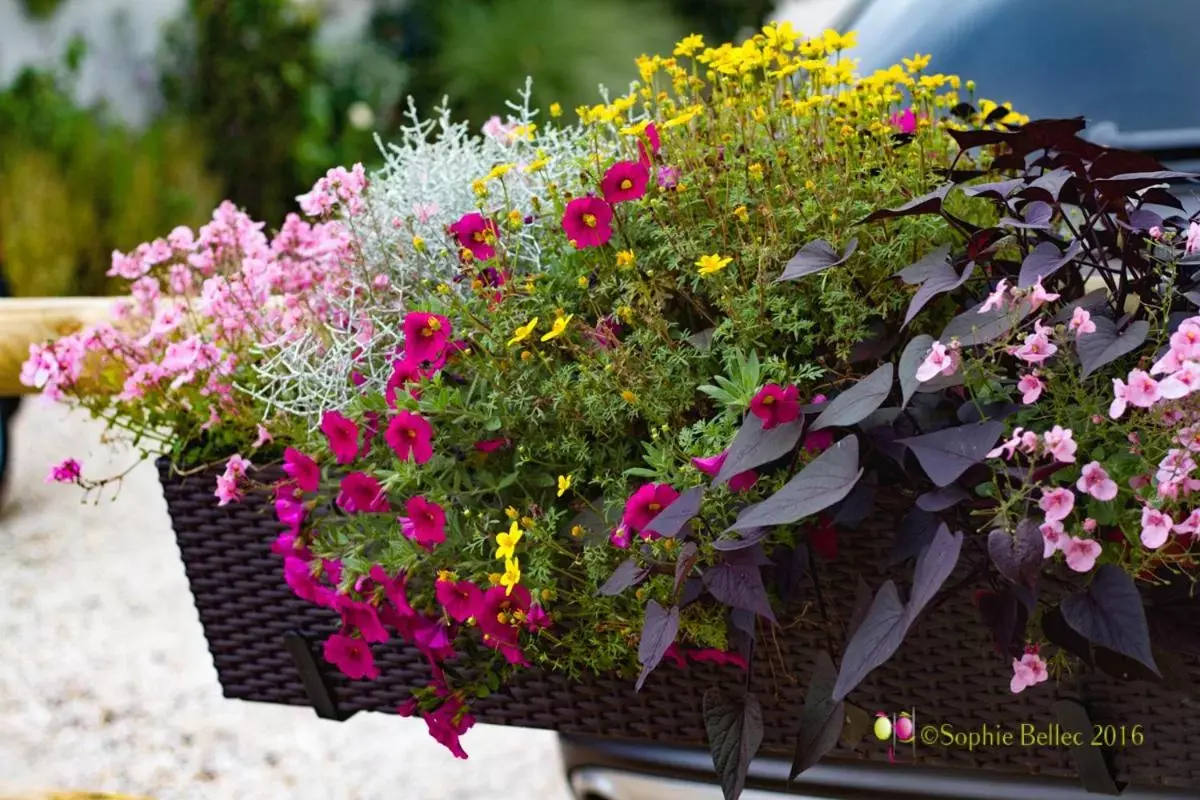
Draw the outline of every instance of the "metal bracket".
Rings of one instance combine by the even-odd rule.
[[[356,712],[344,712],[339,709],[323,668],[317,661],[307,638],[297,630],[284,634],[284,643],[292,657],[302,682],[310,704],[319,718],[344,722]]]
[[[1081,737],[1082,745],[1069,747],[1083,788],[1089,793],[1111,795],[1119,795],[1121,791],[1116,782],[1111,766],[1111,753],[1107,750],[1091,745],[1094,730],[1094,726],[1084,706],[1073,700],[1061,699],[1054,704],[1055,713],[1062,728]]]

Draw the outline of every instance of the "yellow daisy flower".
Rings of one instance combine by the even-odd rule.
[[[699,275],[709,275],[714,274],[722,270],[732,261],[732,257],[722,257],[718,254],[704,255],[694,263],[699,269]]]
[[[508,342],[509,346],[513,345],[526,339],[531,334],[538,324],[538,318],[535,317],[526,324],[518,327],[515,331],[513,336]]]

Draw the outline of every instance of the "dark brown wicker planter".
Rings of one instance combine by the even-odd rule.
[[[1001,728],[1016,731],[1026,722],[1045,732],[1061,721],[1065,708],[1081,704],[1092,725],[1142,726],[1144,743],[1073,753],[1065,747],[987,747],[977,750],[917,745],[916,760],[925,764],[1073,778],[1080,775],[1097,789],[1111,775],[1118,783],[1200,789],[1200,712],[1180,694],[1147,682],[1119,682],[1095,671],[1078,672],[1070,686],[1045,684],[1015,696],[1007,690],[1012,667],[997,656],[965,593],[961,602],[946,602],[910,633],[896,657],[870,675],[848,700],[869,713],[915,709],[918,724],[947,724],[962,732]],[[294,596],[283,580],[281,562],[269,549],[280,529],[264,496],[251,496],[241,504],[218,508],[213,497],[216,471],[181,478],[160,460],[160,476],[185,568],[225,697],[314,708],[323,717],[344,718],[358,711],[394,712],[413,686],[425,685],[430,673],[419,652],[396,642],[374,646],[382,677],[373,681],[350,681],[323,663],[319,644],[335,626],[337,617]],[[705,735],[699,699],[712,683],[730,683],[729,669],[697,664],[684,670],[663,664],[637,694],[628,680],[599,676],[575,683],[563,676],[526,671],[512,685],[472,706],[480,722],[557,730],[564,733],[704,747]],[[763,704],[766,727],[763,751],[790,757],[814,651],[827,645],[815,611],[803,619],[784,622],[775,639],[762,644],[751,681]],[[890,532],[885,525],[874,531],[868,527],[842,535],[838,560],[822,566],[821,595],[830,614],[848,615],[854,604],[856,573],[850,565],[880,564],[892,544]],[[886,747],[868,735],[855,748],[841,742],[829,758],[886,760]],[[1200,680],[1200,658],[1183,661],[1193,683]]]

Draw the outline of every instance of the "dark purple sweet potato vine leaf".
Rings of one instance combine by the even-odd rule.
[[[703,697],[703,713],[709,746],[716,772],[720,776],[724,800],[737,800],[743,791],[750,764],[761,746],[764,730],[761,706],[754,694],[714,687],[707,690]]]
[[[834,700],[832,695],[837,676],[837,671],[829,652],[822,650],[817,652],[813,672],[810,678],[801,715],[799,734],[789,774],[789,780],[793,780],[816,763],[835,746],[843,728],[845,714],[843,702]]]
[[[988,551],[992,562],[1003,576],[1013,583],[1024,585],[1031,588],[1036,585],[1043,560],[1044,550],[1044,540],[1037,523],[1034,519],[1025,518],[1018,524],[1015,535],[1000,529],[992,530],[988,537]]]
[[[899,364],[899,379],[902,395],[901,409],[906,407],[912,396],[921,384],[916,377],[916,373],[934,343],[934,339],[930,335],[923,334],[915,337],[906,345],[902,353]]]
[[[889,362],[885,362],[868,376],[860,380],[828,403],[812,424],[811,430],[815,431],[830,427],[845,427],[853,425],[864,419],[880,407],[890,393],[894,375],[894,366]]]
[[[764,430],[761,418],[749,413],[735,437],[720,471],[713,482],[713,486],[719,486],[734,476],[768,463],[793,451],[803,434],[805,417]]]
[[[679,626],[679,609],[676,605],[667,610],[654,600],[650,600],[646,607],[644,621],[638,649],[638,657],[642,667],[635,689],[639,692],[645,680],[661,661],[670,645],[675,641]]]
[[[1017,283],[1017,288],[1028,288],[1033,286],[1040,278],[1044,280],[1052,275],[1079,255],[1082,247],[1079,241],[1075,240],[1068,247],[1066,251],[1060,251],[1057,246],[1049,242],[1042,242],[1029,253],[1022,263]]]
[[[916,507],[931,512],[939,512],[952,507],[966,500],[970,499],[971,495],[957,485],[952,485],[921,494],[916,501]]]
[[[1013,308],[996,308],[980,314],[981,302],[951,320],[941,334],[939,340],[945,343],[957,338],[963,347],[988,343],[1004,335],[1027,317],[1031,309],[1031,302],[1025,297]]]
[[[939,295],[959,288],[969,280],[975,271],[975,264],[970,262],[965,265],[960,273],[952,266],[948,264],[938,267],[928,275],[913,297],[907,310],[902,327],[906,327],[919,312],[933,299]]]
[[[1138,320],[1132,323],[1123,331],[1118,334],[1116,323],[1105,316],[1093,316],[1092,320],[1097,327],[1094,332],[1076,337],[1076,347],[1085,378],[1100,368],[1119,358],[1132,352],[1145,343],[1150,329],[1149,322],[1145,320]]]
[[[996,420],[981,423],[957,426],[914,437],[896,440],[911,451],[935,485],[941,488],[950,485],[970,467],[982,462],[1004,430],[1004,424]]]
[[[925,195],[920,196],[895,208],[881,209],[873,212],[856,224],[866,224],[877,220],[919,215],[940,213],[945,198],[954,185],[946,184]]]
[[[1087,590],[1063,600],[1060,606],[1063,619],[1072,629],[1091,642],[1137,660],[1156,674],[1160,674],[1151,651],[1149,632],[1142,600],[1133,579],[1121,568],[1112,564],[1104,564],[1097,569]]]
[[[678,535],[691,520],[696,517],[699,512],[705,491],[704,486],[696,486],[680,494],[674,501],[652,519],[644,531],[656,533],[668,538],[672,538]]]
[[[743,531],[753,528],[789,524],[816,513],[837,503],[849,493],[864,472],[859,465],[859,451],[857,438],[850,436],[839,441],[807,465],[772,496],[743,510],[728,531]]]
[[[851,238],[847,244],[845,251],[839,254],[829,242],[819,239],[804,245],[786,265],[782,273],[774,282],[779,282],[798,279],[844,263],[854,254],[858,244],[857,238]]]
[[[918,559],[914,574],[912,590],[908,602],[902,602],[894,582],[889,580],[880,588],[863,620],[847,643],[833,694],[834,701],[841,701],[873,670],[888,660],[897,650],[909,628],[943,584],[958,562],[963,538],[961,533],[953,533],[943,524]]]
[[[773,623],[777,624],[762,577],[762,571],[758,565],[733,563],[727,560],[704,571],[702,578],[704,585],[716,600],[732,608],[752,611]]]
[[[631,558],[625,561],[616,568],[608,580],[598,589],[597,594],[609,596],[615,595],[639,583],[649,574],[650,570],[639,566],[635,560]]]
[[[731,552],[751,547],[760,542],[768,535],[769,529],[765,528],[754,528],[741,532],[740,536],[719,538],[712,540],[713,549],[724,552]]]
[[[909,285],[920,285],[932,275],[936,273],[944,267],[949,266],[950,245],[943,245],[929,253],[913,264],[899,271],[896,275],[905,283]]]
[[[889,559],[889,566],[893,566],[916,556],[926,547],[938,530],[939,520],[934,514],[918,507],[914,507],[904,516],[896,533],[895,541]]]

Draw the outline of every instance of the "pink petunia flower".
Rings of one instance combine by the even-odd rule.
[[[1142,526],[1140,538],[1144,546],[1150,549],[1156,549],[1164,545],[1175,523],[1170,516],[1159,510],[1148,506],[1143,509],[1141,522]]]
[[[1044,545],[1044,558],[1049,558],[1058,550],[1062,547],[1064,536],[1064,527],[1061,521],[1054,520],[1045,522],[1038,527],[1043,537]]]
[[[1102,464],[1096,461],[1092,461],[1083,467],[1081,475],[1076,484],[1077,489],[1099,500],[1106,502],[1116,498],[1118,491],[1118,486],[1107,473]]]
[[[562,220],[562,227],[567,237],[577,250],[605,245],[611,238],[613,213],[611,206],[601,198],[590,196],[574,198],[567,204]]]
[[[390,421],[384,435],[385,441],[401,460],[413,459],[417,464],[424,464],[432,458],[433,452],[432,438],[433,434],[432,427],[428,421],[418,414],[402,409]]]
[[[1047,451],[1053,456],[1056,461],[1063,463],[1073,463],[1075,459],[1075,453],[1077,449],[1077,444],[1073,438],[1073,432],[1069,429],[1063,429],[1060,425],[1056,425],[1042,436]]]
[[[1045,661],[1038,655],[1034,653],[1027,653],[1019,660],[1013,659],[1013,676],[1010,682],[1010,688],[1013,694],[1020,693],[1025,689],[1041,683],[1048,679],[1048,673]]]
[[[984,314],[994,309],[1003,309],[1005,308],[1009,290],[1007,280],[1002,278],[998,283],[993,292],[989,294],[985,301],[978,311],[979,314]]]
[[[474,259],[481,261],[486,261],[494,257],[496,253],[495,244],[498,239],[497,228],[494,221],[477,212],[466,213],[458,220],[450,225],[448,229],[455,237],[459,247],[470,252]]]
[[[406,504],[406,512],[410,525],[404,528],[407,536],[411,531],[411,538],[424,548],[431,551],[433,547],[445,541],[445,511],[441,506],[418,495],[409,499]]]
[[[340,633],[334,633],[324,642],[324,657],[326,661],[335,666],[351,680],[360,680],[365,678],[374,679],[380,675],[370,649],[365,641]]]
[[[1102,552],[1102,547],[1098,541],[1074,537],[1068,537],[1061,547],[1068,567],[1075,572],[1084,573],[1089,572],[1094,568],[1096,560]]]
[[[605,201],[611,204],[639,199],[645,195],[649,180],[649,168],[644,164],[632,161],[618,161],[607,170],[601,181],[601,190]]]
[[[359,430],[356,424],[337,411],[327,411],[323,414],[320,426],[328,441],[330,448],[334,455],[337,463],[343,465],[353,462],[359,453]]]
[[[763,422],[761,427],[765,430],[794,421],[799,417],[799,401],[798,388],[794,385],[790,385],[785,389],[774,382],[763,387],[750,402],[750,411]]]
[[[53,482],[58,483],[73,483],[79,480],[81,476],[81,466],[80,462],[72,458],[68,458],[58,464],[53,466],[46,478],[45,482],[49,483]]]
[[[1073,312],[1072,318],[1068,325],[1068,329],[1075,332],[1077,338],[1087,334],[1093,333],[1097,330],[1095,322],[1091,320],[1091,316],[1089,311],[1082,307],[1076,307]]]
[[[1043,489],[1042,497],[1039,501],[1039,506],[1049,521],[1061,521],[1070,514],[1074,506],[1074,495],[1069,489],[1059,487],[1048,491]]]
[[[284,454],[282,470],[305,492],[314,492],[318,490],[321,475],[319,466],[314,460],[292,447],[288,447]]]
[[[623,525],[635,532],[641,531],[680,495],[670,484],[661,483],[657,484],[647,483],[638,488],[628,499],[622,517]]]
[[[957,351],[954,347],[949,348],[936,340],[932,345],[922,364],[918,368],[915,376],[918,382],[926,382],[940,375],[950,376],[959,368],[960,358]]]
[[[700,472],[714,478],[718,475],[730,451],[726,450],[717,455],[703,458],[694,458],[690,461]],[[747,470],[736,475],[729,479],[730,489],[734,492],[746,491],[756,483],[758,476],[754,470]]]
[[[464,580],[457,581],[440,579],[436,581],[435,590],[437,599],[449,617],[459,622],[465,623],[469,619],[479,615],[483,599],[483,593],[480,588],[470,581]]]
[[[1045,388],[1045,384],[1041,379],[1036,371],[1021,377],[1017,385],[1017,389],[1022,392],[1022,402],[1028,405],[1036,402]]]
[[[445,316],[421,311],[410,311],[405,317],[403,324],[405,359],[417,364],[435,361],[444,356],[447,344],[452,333],[451,323]]]
[[[378,513],[388,510],[388,501],[382,485],[376,478],[363,472],[353,472],[342,478],[336,501],[337,506],[347,513]]]
[[[1161,390],[1158,382],[1143,370],[1135,369],[1129,373],[1128,382],[1124,394],[1124,399],[1132,405],[1143,408],[1151,408],[1161,397]]]

